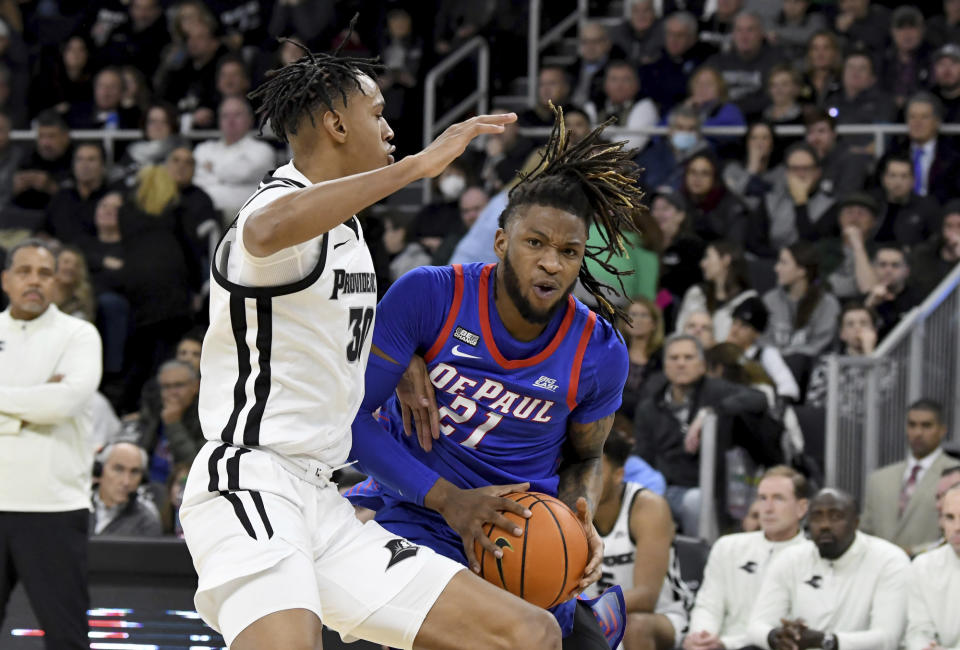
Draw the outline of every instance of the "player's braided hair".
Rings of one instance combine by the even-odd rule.
[[[268,121],[277,138],[286,143],[290,135],[296,135],[298,126],[305,115],[315,127],[313,111],[322,105],[333,111],[337,97],[346,107],[348,94],[354,89],[363,92],[360,82],[361,74],[373,77],[382,67],[376,59],[339,56],[340,49],[349,39],[357,19],[356,14],[350,22],[347,36],[332,54],[310,52],[305,46],[289,39],[281,39],[301,47],[305,54],[295,62],[267,73],[267,80],[247,96],[251,101],[260,101],[256,112],[258,117],[260,134]]]
[[[615,118],[608,120],[594,129],[578,143],[571,143],[565,124],[562,109],[551,105],[556,115],[554,126],[539,164],[510,191],[508,205],[500,217],[499,224],[502,229],[520,206],[537,205],[557,208],[584,218],[588,227],[595,221],[604,244],[597,246],[587,246],[584,257],[618,279],[620,291],[601,282],[582,263],[579,278],[586,290],[596,299],[602,314],[611,320],[618,318],[629,321],[625,309],[612,304],[603,294],[603,289],[609,289],[620,295],[626,294],[621,277],[633,272],[619,270],[609,261],[613,256],[627,254],[622,239],[629,233],[640,234],[639,221],[648,209],[640,202],[644,194],[638,184],[639,168],[633,161],[636,151],[625,149],[626,141],[607,143],[601,139],[602,132]]]

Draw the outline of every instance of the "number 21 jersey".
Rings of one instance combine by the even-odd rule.
[[[376,281],[372,260],[356,216],[317,238],[259,259],[245,251],[240,240],[245,221],[251,213],[285,195],[311,184],[290,162],[265,178],[220,242],[214,257],[210,287],[210,325],[202,347],[199,413],[205,439],[247,447],[265,447],[286,456],[314,458],[332,466],[344,463],[351,446],[351,425],[364,395],[364,378],[376,308]]]

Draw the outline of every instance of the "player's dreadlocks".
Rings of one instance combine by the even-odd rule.
[[[629,320],[625,310],[612,304],[603,294],[603,289],[610,289],[622,296],[625,292],[621,277],[633,272],[619,270],[609,262],[612,256],[626,254],[622,238],[629,233],[640,233],[638,221],[648,209],[640,202],[643,195],[637,181],[641,169],[632,161],[636,151],[624,149],[626,141],[608,143],[601,140],[601,133],[615,118],[604,122],[575,144],[570,142],[561,107],[553,107],[556,117],[552,132],[539,164],[510,191],[508,206],[500,216],[499,225],[503,227],[520,206],[538,205],[557,208],[577,215],[585,220],[588,228],[593,221],[597,223],[603,244],[599,246],[588,246],[584,256],[607,272],[617,277],[621,292],[597,280],[583,263],[578,276],[585,288],[597,301],[603,315],[612,321],[617,317]]]
[[[347,36],[333,54],[314,53],[295,41],[284,39],[300,47],[306,53],[300,59],[282,68],[268,72],[266,81],[248,95],[249,99],[261,102],[256,112],[258,116],[260,133],[268,121],[277,138],[286,143],[290,135],[296,135],[298,126],[306,115],[315,126],[313,111],[322,106],[335,111],[334,104],[338,95],[346,107],[348,94],[354,88],[363,93],[360,81],[361,74],[373,77],[382,68],[377,59],[338,56],[340,49],[349,39],[358,16],[354,15],[350,23]]]

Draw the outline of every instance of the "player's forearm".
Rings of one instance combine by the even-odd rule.
[[[244,225],[243,244],[253,256],[263,257],[322,235],[347,220],[353,215],[424,176],[417,156],[409,156],[396,163],[379,169],[316,184],[302,190],[287,194],[251,214]]]
[[[579,497],[585,497],[592,512],[594,511],[602,492],[601,469],[601,458],[593,458],[564,464],[559,471],[558,498],[575,510],[575,505]]]
[[[642,587],[625,590],[623,592],[626,610],[629,613],[653,613],[659,596],[659,589],[655,591]]]

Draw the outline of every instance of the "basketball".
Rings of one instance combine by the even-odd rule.
[[[480,564],[480,576],[496,586],[503,588],[531,603],[547,609],[566,600],[582,577],[588,558],[588,543],[583,527],[573,511],[558,499],[541,492],[508,493],[505,497],[526,506],[532,513],[529,519],[508,512],[502,513],[510,520],[516,522],[523,532],[519,538],[490,523],[484,527],[487,537],[503,550],[503,558],[498,558],[477,543],[474,548]]]

